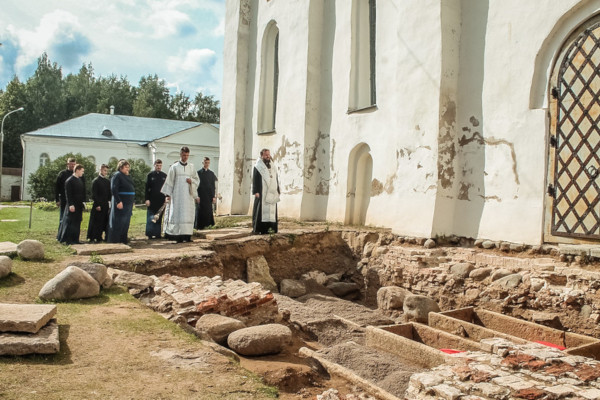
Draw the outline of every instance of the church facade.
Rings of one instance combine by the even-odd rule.
[[[324,220],[392,228],[395,233],[420,237],[457,236],[535,244],[545,242],[576,243],[600,240],[600,18],[600,0],[528,1],[502,0],[227,0],[219,173],[222,213],[246,214],[252,205],[250,192],[252,167],[262,148],[269,148],[278,167],[282,192],[278,215],[305,220]]]

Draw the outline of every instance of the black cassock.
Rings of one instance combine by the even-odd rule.
[[[65,181],[65,209],[58,236],[58,240],[62,243],[71,244],[79,243],[80,227],[82,219],[82,213],[84,208],[85,194],[85,187],[82,179],[73,175]],[[70,206],[74,206],[74,211],[72,212],[69,210]]]
[[[160,238],[162,231],[162,221],[163,217],[162,214],[156,223],[152,221],[155,215],[165,202],[165,195],[161,191],[167,176],[167,174],[161,171],[152,171],[147,176],[145,188],[145,200],[151,202],[147,209],[146,236],[149,238],[155,237]]]
[[[106,240],[110,210],[109,205],[111,197],[110,181],[107,177],[97,176],[92,183],[92,195],[93,205],[91,210],[87,234],[87,239],[91,241],[102,241],[104,232],[104,240]],[[101,207],[98,212],[97,207]]]
[[[253,174],[252,194],[254,195],[257,193],[261,194],[259,198],[254,197],[253,211],[252,216],[252,221],[253,233],[260,234],[268,234],[270,229],[274,233],[278,233],[278,222],[262,222],[262,198],[265,194],[263,192],[263,187],[262,176],[256,167],[254,167]],[[276,210],[275,220],[278,221],[277,208]],[[276,190],[280,191],[279,184]]]
[[[213,210],[213,198],[215,198],[215,182],[218,180],[213,171],[203,169],[197,170],[200,182],[197,192],[200,199],[200,203],[197,207],[195,227],[197,229],[203,229],[206,227],[215,225]]]

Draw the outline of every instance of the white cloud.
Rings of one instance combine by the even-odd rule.
[[[86,54],[89,50],[90,44],[85,35],[77,16],[67,11],[61,10],[56,10],[43,16],[40,20],[39,25],[33,30],[21,29],[11,25],[6,28],[9,33],[19,45],[20,51],[15,64],[16,70],[19,71],[33,63],[43,52],[47,52],[51,49],[60,46],[60,48],[68,48],[71,54],[69,60],[75,59],[80,55]]]
[[[164,38],[170,36],[184,36],[195,32],[196,30],[192,24],[189,17],[185,13],[172,9],[170,10],[159,10],[152,14],[148,19],[148,26],[152,27],[154,31],[153,37],[158,38]]]
[[[203,49],[192,49],[186,52],[186,54],[182,56],[173,56],[168,58],[167,65],[170,72],[201,72],[214,63],[216,55],[215,51],[207,48]]]

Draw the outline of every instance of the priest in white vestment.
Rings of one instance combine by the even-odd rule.
[[[180,161],[176,162],[170,167],[164,184],[160,192],[166,196],[165,201],[167,205],[163,222],[165,237],[171,240],[175,240],[179,243],[186,241],[190,241],[193,233],[195,216],[195,205],[198,201],[197,190],[199,183],[199,179],[195,169],[192,163],[187,162],[189,155],[189,148],[184,146],[181,150],[180,155]]]
[[[252,192],[254,196],[253,215],[252,219],[253,225],[253,233],[258,234],[277,233],[278,229],[277,204],[280,200],[280,190],[276,168],[272,160],[268,149],[263,149],[260,153],[260,157],[256,163],[253,172],[253,177]]]

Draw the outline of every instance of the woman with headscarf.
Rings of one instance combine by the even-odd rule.
[[[111,183],[112,200],[107,241],[111,243],[128,243],[128,233],[135,197],[135,190],[133,180],[129,174],[130,170],[130,165],[127,160],[121,159],[118,164],[118,171],[112,176]]]

